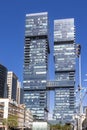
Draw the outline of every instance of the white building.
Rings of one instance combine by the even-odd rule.
[[[17,87],[16,100],[19,105],[20,103],[20,94],[21,84],[18,80],[17,82]]]
[[[11,99],[15,100],[16,102],[16,98],[17,88],[17,82],[18,78],[12,71],[8,71],[7,75],[7,79],[8,91],[8,98]]]

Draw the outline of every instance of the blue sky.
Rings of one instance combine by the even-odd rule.
[[[21,82],[22,80],[23,67],[24,51],[24,40],[25,22],[25,17],[26,13],[27,13],[48,12],[50,24],[50,32],[51,40],[50,44],[52,44],[53,40],[53,32],[52,34],[53,28],[53,20],[57,19],[66,18],[75,18],[76,36],[76,43],[80,43],[82,47],[82,81],[86,78],[85,74],[87,73],[87,44],[86,46],[87,42],[87,0],[44,0],[0,0],[0,63],[7,67],[8,69],[14,71],[18,77]],[[51,73],[51,78],[54,72],[50,71]],[[82,82],[84,83],[82,84],[86,86],[87,83]],[[52,70],[53,67],[51,65],[51,70]],[[49,63],[52,64],[52,62]]]

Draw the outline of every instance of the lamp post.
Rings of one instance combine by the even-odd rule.
[[[81,90],[82,90],[81,77],[81,54],[79,57],[79,84],[78,88],[79,92],[80,102],[79,115],[79,130],[82,130],[82,116],[83,112],[82,103],[82,94]]]
[[[79,109],[79,113],[78,124],[78,130],[82,130],[82,116],[83,112],[82,108],[83,110],[82,105],[82,91],[81,93],[82,88],[81,77],[81,45],[79,44],[77,44],[76,49],[76,54],[79,59],[79,67],[78,65],[79,69],[79,83],[78,88],[80,101]]]

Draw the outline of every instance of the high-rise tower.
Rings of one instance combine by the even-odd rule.
[[[44,119],[44,111],[47,106],[47,95],[46,86],[47,74],[48,66],[47,68],[48,56],[49,51],[48,34],[48,16],[47,12],[42,13],[28,14],[26,16],[25,35],[25,39],[24,56],[24,64],[23,79],[24,97],[24,102],[28,109],[29,107],[35,117],[39,119]]]
[[[15,100],[16,102],[16,100],[17,96],[16,98],[17,94],[17,82],[18,78],[14,72],[10,71],[8,71],[7,74],[7,78],[8,92],[8,98],[11,99]]]
[[[5,67],[1,64],[0,65],[0,98],[7,98],[7,68]]]
[[[75,77],[75,52],[74,35],[74,20],[72,17],[71,19],[67,19],[55,20],[54,23],[54,53],[55,71],[55,79],[57,83],[58,81],[58,87],[55,87],[55,97],[54,114],[54,119],[63,120],[69,120],[71,119],[74,112],[74,105],[75,99],[74,95]]]

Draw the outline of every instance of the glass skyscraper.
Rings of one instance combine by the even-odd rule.
[[[54,53],[55,71],[55,82],[58,82],[56,86],[54,92],[55,90],[55,98],[54,113],[53,115],[54,119],[62,121],[63,120],[71,121],[69,120],[72,119],[72,116],[74,112],[74,106],[75,98],[74,94],[75,82],[75,51],[74,34],[74,20],[72,17],[71,19],[67,19],[55,20],[54,23]]]
[[[25,40],[24,53],[24,57],[23,80],[24,98],[24,102],[27,108],[29,108],[33,114],[35,118],[40,119],[44,119],[45,115],[44,116],[45,112],[44,111],[47,106],[47,92],[46,87],[47,75],[48,69],[47,65],[48,61],[49,45],[48,38],[48,13],[46,12],[42,13],[40,13],[28,14],[26,16],[25,34]]]
[[[26,14],[25,35],[24,56],[23,77],[23,83],[24,97],[23,97],[26,107],[30,109],[36,119],[40,119],[43,120],[47,116],[45,115],[47,108],[48,104],[48,95],[47,95],[50,90],[53,90],[55,94],[54,95],[54,103],[53,118],[56,120],[63,121],[63,120],[67,121],[71,120],[74,113],[75,97],[74,93],[75,85],[75,58],[76,60],[75,51],[75,39],[74,37],[75,33],[74,20],[73,18],[67,19],[55,20],[54,23],[54,56],[55,72],[55,76],[54,80],[50,81],[47,80],[48,70],[48,54],[50,53],[49,44],[49,37],[48,26],[49,28],[48,21],[48,14],[49,13],[46,12],[42,13]]]

